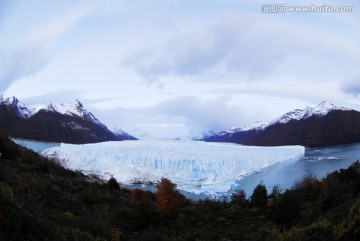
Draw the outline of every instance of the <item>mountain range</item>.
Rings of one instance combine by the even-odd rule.
[[[77,144],[91,143],[109,141],[135,140],[136,138],[122,131],[115,133],[111,131],[103,124],[90,112],[85,109],[81,102],[77,100],[73,103],[64,105],[65,104],[56,105],[50,104],[45,108],[38,110],[28,107],[22,103],[15,97],[5,98],[0,96],[0,131],[12,137],[29,139],[50,142],[61,142]]]
[[[301,145],[311,147],[317,147],[337,145],[360,142],[360,112],[343,107],[338,107],[328,102],[324,101],[315,107],[307,107],[303,109],[297,109],[289,112],[269,123],[261,122],[257,122],[249,126],[237,128],[232,128],[227,131],[222,131],[218,133],[205,135],[201,140],[212,142],[230,142],[247,145],[267,146],[288,145]]]
[[[200,140],[211,142],[229,142],[247,145],[266,146],[289,145],[300,145],[314,147],[337,145],[360,142],[360,112],[344,107],[338,107],[323,100],[318,106],[301,109],[296,109],[281,116],[270,123],[262,122],[256,122],[248,126],[234,128],[216,133],[211,131],[204,135]],[[16,97],[6,98],[0,97],[0,131],[11,137],[29,139],[50,142],[61,142],[77,144],[91,143],[109,141],[136,140],[136,138],[119,129],[112,132],[91,113],[85,109],[81,102],[77,100],[73,103],[56,105],[50,104],[38,111],[23,104]]]

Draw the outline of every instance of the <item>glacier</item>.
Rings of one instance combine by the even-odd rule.
[[[229,191],[236,181],[248,175],[275,164],[286,161],[296,161],[304,156],[305,150],[304,146],[289,146],[269,147],[245,146],[229,143],[213,143],[197,141],[146,141],[141,141],[103,142],[101,143],[77,145],[71,144],[62,144],[58,147],[49,148],[43,151],[42,155],[54,159],[65,167],[88,174],[96,174],[107,180],[113,175],[121,184],[131,184],[141,182],[147,183],[151,182],[155,183],[162,178],[167,178],[177,184],[178,189],[197,194],[202,193],[212,195]]]

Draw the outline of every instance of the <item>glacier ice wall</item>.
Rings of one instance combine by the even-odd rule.
[[[304,156],[305,148],[300,146],[262,147],[248,146],[226,143],[213,143],[186,141],[124,141],[120,142],[108,142],[80,145],[66,144],[45,150],[42,154],[56,160],[64,166],[74,170],[79,170],[86,173],[96,173],[102,175],[107,173],[112,175],[121,183],[130,184],[136,182],[157,182],[160,178],[165,177],[176,183],[179,189],[190,192],[199,193],[215,193],[228,191],[235,182],[244,176],[277,163],[292,160],[296,160]]]

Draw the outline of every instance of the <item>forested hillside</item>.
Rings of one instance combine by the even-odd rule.
[[[0,136],[0,241],[43,240],[78,240],[95,240],[99,241],[134,240],[154,241],[187,240],[300,240],[360,240],[360,161],[355,162],[348,168],[337,171],[320,180],[309,174],[294,184],[291,189],[283,190],[278,185],[271,190],[267,190],[261,182],[247,197],[241,190],[227,202],[223,200],[209,200],[193,201],[185,199],[176,189],[176,185],[164,178],[157,184],[158,192],[152,193],[139,190],[131,190],[121,187],[113,177],[107,182],[62,168],[52,161],[16,145],[4,136]]]

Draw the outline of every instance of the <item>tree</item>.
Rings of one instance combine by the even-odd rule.
[[[108,180],[107,184],[107,188],[110,190],[120,190],[120,186],[116,179],[113,177],[112,177]]]
[[[254,189],[252,194],[250,198],[250,200],[251,204],[255,207],[262,207],[266,206],[267,202],[267,190],[265,186],[261,181]]]
[[[157,209],[161,216],[165,217],[166,218],[173,218],[177,216],[180,208],[184,201],[184,196],[179,193],[176,189],[176,184],[173,183],[169,180],[165,178],[162,178],[160,182],[156,185],[157,190],[156,197],[156,203]]]
[[[278,185],[273,186],[273,188],[271,194],[270,193],[269,198],[277,198],[281,196],[282,190],[280,186],[281,185],[276,184]]]
[[[296,181],[293,187],[293,189],[297,190],[300,192],[302,201],[305,202],[312,202],[317,200],[319,196],[320,192],[320,182],[314,174],[310,172],[307,172],[300,180]]]
[[[271,206],[275,206],[279,201],[280,196],[281,198],[282,188],[281,190],[280,185],[276,184],[278,185],[273,186],[273,187],[272,191],[268,197],[268,199],[267,204]]]
[[[244,190],[240,190],[235,193],[231,195],[231,203],[236,204],[242,206],[245,204],[246,198],[246,194]]]
[[[277,223],[288,224],[300,216],[300,195],[298,191],[291,190],[287,189],[279,198],[275,204],[271,212],[272,221],[273,220]]]

